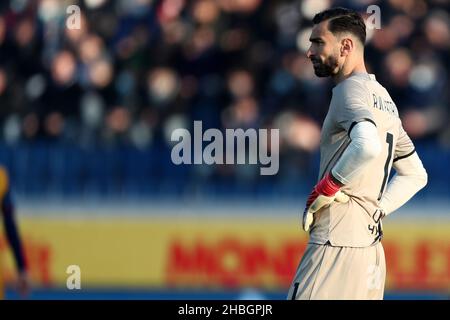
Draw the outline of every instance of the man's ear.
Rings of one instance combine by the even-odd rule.
[[[341,56],[348,56],[354,49],[354,43],[352,39],[348,37],[346,37],[341,40],[341,48],[340,50]]]

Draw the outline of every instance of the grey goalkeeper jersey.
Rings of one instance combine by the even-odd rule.
[[[382,226],[379,217],[378,205],[387,184],[393,161],[409,156],[415,152],[413,143],[403,129],[396,106],[385,88],[377,82],[374,75],[365,73],[358,73],[351,76],[333,88],[333,93],[328,113],[324,121],[322,128],[320,150],[321,154],[319,180],[325,176],[331,170],[350,143],[350,132],[355,124],[362,121],[370,121],[376,125],[382,148],[381,153],[366,166],[358,175],[353,177],[341,190],[350,196],[349,202],[344,204],[335,202],[315,213],[315,219],[310,232],[310,243],[324,244],[329,241],[332,246],[363,247],[370,246],[379,240],[382,233]]]

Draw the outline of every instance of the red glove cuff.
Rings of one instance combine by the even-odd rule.
[[[334,180],[330,172],[316,185],[316,191],[320,194],[322,194],[329,197],[334,195],[339,191],[341,186],[337,183]]]

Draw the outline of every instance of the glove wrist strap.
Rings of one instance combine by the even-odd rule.
[[[319,183],[317,186],[317,191],[321,194],[325,195],[326,196],[332,196],[336,194],[340,189],[341,186],[337,183],[336,183],[334,178],[332,177],[331,173],[328,173]]]

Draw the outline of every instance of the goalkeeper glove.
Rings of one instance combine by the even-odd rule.
[[[331,204],[334,201],[345,203],[349,201],[349,197],[340,190],[341,185],[332,177],[331,173],[328,173],[313,189],[307,200],[306,207],[303,214],[303,230],[308,231],[313,222],[314,218],[314,213],[326,206]]]

